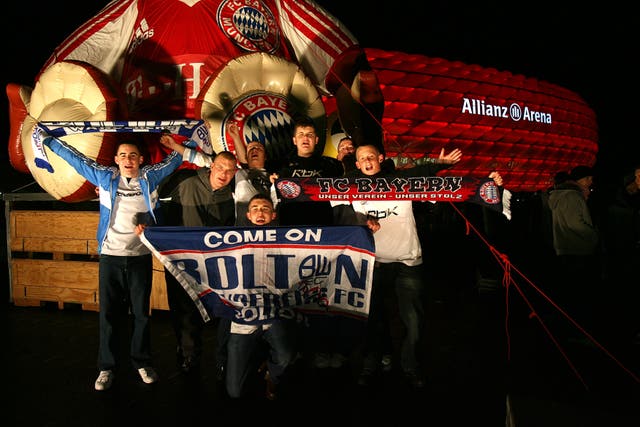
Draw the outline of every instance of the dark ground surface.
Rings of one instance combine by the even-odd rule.
[[[230,401],[214,374],[215,327],[207,327],[204,358],[212,363],[206,363],[200,376],[190,378],[181,373],[175,365],[175,340],[167,311],[154,311],[152,317],[152,339],[155,363],[161,381],[151,386],[143,384],[130,367],[118,372],[112,388],[106,392],[95,392],[98,315],[71,305],[62,310],[48,304],[38,307],[16,307],[8,303],[4,322],[8,333],[3,346],[5,372],[3,380],[4,426],[77,426],[218,425],[231,422],[235,425],[399,425],[409,422],[432,426],[634,426],[640,426],[640,386],[637,380],[640,362],[640,351],[631,341],[606,328],[615,328],[615,321],[601,327],[606,339],[600,343],[623,367],[596,346],[568,344],[557,350],[537,322],[528,318],[521,303],[509,304],[509,330],[505,329],[505,301],[503,292],[495,292],[452,296],[432,295],[428,302],[428,322],[425,363],[428,376],[427,386],[421,391],[409,390],[395,371],[380,378],[378,383],[366,390],[355,383],[359,362],[358,352],[353,355],[350,368],[339,370],[313,370],[303,358],[295,365],[278,401],[266,401],[260,389],[245,401]]]
[[[341,370],[314,370],[304,358],[294,366],[277,402],[265,401],[260,382],[253,396],[244,401],[230,401],[214,373],[215,325],[207,327],[202,375],[188,378],[176,367],[174,335],[167,311],[152,312],[152,344],[159,383],[145,386],[131,367],[123,367],[109,392],[94,391],[98,337],[98,314],[68,303],[61,311],[55,304],[44,303],[39,307],[17,307],[10,303],[1,304],[2,328],[2,426],[48,426],[53,427],[243,425],[375,425],[482,426],[553,427],[640,426],[640,345],[633,340],[639,326],[637,260],[625,262],[626,272],[614,274],[618,269],[612,267],[594,299],[596,309],[590,332],[598,344],[585,345],[560,340],[557,348],[533,313],[542,315],[544,302],[523,277],[517,276],[521,262],[525,274],[532,273],[534,282],[546,283],[550,270],[540,250],[531,246],[540,236],[517,231],[527,227],[514,227],[506,237],[521,243],[508,252],[513,260],[512,284],[506,289],[498,283],[476,283],[472,265],[486,250],[465,249],[466,235],[448,232],[430,234],[425,240],[427,272],[425,351],[426,387],[419,391],[409,390],[395,371],[380,378],[375,385],[365,390],[355,384],[361,357],[355,351],[349,367]],[[6,302],[9,298],[7,280],[2,280]],[[558,336],[557,324],[548,325],[549,331]],[[8,277],[5,264],[1,265],[2,277]]]

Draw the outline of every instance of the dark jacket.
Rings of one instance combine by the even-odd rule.
[[[586,200],[579,185],[573,181],[567,181],[550,192],[549,199],[549,204],[552,214],[553,240],[556,255],[592,255],[596,253],[599,241],[599,233],[592,220],[591,214]]]
[[[212,190],[209,180],[210,168],[201,168],[197,170],[181,172],[182,176],[173,177],[172,182],[164,183],[161,195],[171,197],[163,204],[167,207],[164,225],[183,226],[230,226],[235,224],[235,209],[232,188],[232,183],[218,190]]]
[[[294,152],[287,159],[284,165],[279,172],[279,178],[306,178],[329,177],[337,177],[342,176],[344,170],[341,162],[334,158],[324,156],[314,155],[308,158],[300,157]],[[293,225],[333,225],[333,216],[330,202],[297,202],[295,203],[278,203],[278,212],[279,224],[288,226]]]

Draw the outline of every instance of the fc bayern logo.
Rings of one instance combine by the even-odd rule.
[[[227,37],[234,43],[244,50],[251,52],[262,52],[273,53],[279,48],[279,30],[272,12],[268,9],[262,1],[250,0],[228,0],[222,2],[218,8],[217,15],[217,23]]]
[[[298,197],[301,193],[301,187],[296,183],[292,181],[286,180],[282,180],[277,183],[276,186],[280,194],[285,198],[290,199],[294,199]]]
[[[254,92],[238,100],[233,106],[230,113],[226,116],[222,124],[223,138],[226,144],[226,149],[230,149],[231,142],[226,134],[227,122],[235,122],[239,128],[240,139],[246,143],[253,141],[258,141],[264,144],[269,159],[277,159],[283,156],[291,149],[292,126],[292,118],[288,111],[289,104],[285,96],[269,92]]]
[[[485,203],[490,204],[496,204],[500,202],[499,191],[497,187],[493,181],[489,181],[482,184],[479,189],[479,196]]]

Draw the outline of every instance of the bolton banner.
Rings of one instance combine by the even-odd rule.
[[[173,275],[193,299],[205,322],[212,317],[226,317],[243,324],[259,324],[278,318],[293,318],[302,313],[316,313],[327,312],[363,319],[368,317],[375,252],[373,234],[364,226],[303,227],[168,227],[155,226],[146,228],[140,239]]]

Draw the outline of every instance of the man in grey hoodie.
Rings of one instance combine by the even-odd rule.
[[[552,214],[553,243],[556,256],[555,272],[553,276],[557,279],[553,286],[554,300],[567,314],[582,326],[591,320],[594,291],[600,277],[598,250],[600,237],[599,232],[594,222],[587,202],[593,182],[593,170],[590,166],[581,165],[573,168],[567,181],[557,186],[549,195],[549,204]]]

